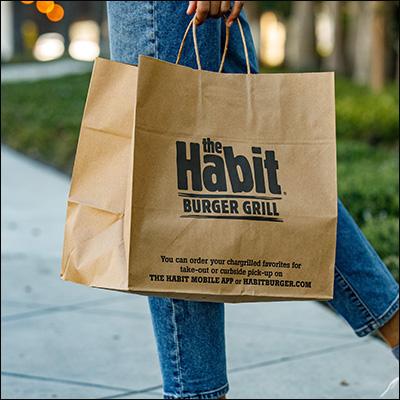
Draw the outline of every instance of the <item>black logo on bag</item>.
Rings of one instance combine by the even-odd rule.
[[[181,141],[176,142],[177,183],[179,196],[183,198],[183,218],[209,218],[255,220],[278,222],[284,222],[279,216],[277,201],[281,200],[282,189],[278,181],[279,164],[274,150],[263,150],[259,147],[251,147],[251,153],[250,158],[240,154],[235,154],[233,146],[224,146],[220,141],[214,141],[209,138],[204,138],[201,144],[192,142],[188,143]]]

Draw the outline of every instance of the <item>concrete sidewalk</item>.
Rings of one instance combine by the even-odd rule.
[[[2,147],[1,154],[1,241],[2,248],[1,279],[2,306],[1,367],[2,371],[1,388],[2,398],[127,398],[153,399],[162,398],[161,380],[146,298],[139,296],[92,289],[59,280],[60,260],[68,180],[64,175]],[[374,338],[358,339],[343,321],[326,308],[313,302],[226,305],[228,363],[231,389],[229,398],[283,399],[342,398],[377,398],[397,372],[398,366],[390,353],[380,341]]]
[[[91,71],[92,67],[92,62],[86,62],[69,59],[60,59],[62,60],[51,61],[42,63],[42,62],[23,63],[15,64],[7,64],[1,67],[1,83],[5,83],[29,81],[33,81],[45,79],[56,78],[68,75],[80,74]]]

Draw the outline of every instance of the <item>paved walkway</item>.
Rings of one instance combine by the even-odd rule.
[[[59,279],[60,259],[68,180],[64,175],[2,147],[1,154],[1,290],[2,319],[1,324],[2,373],[1,386],[2,398],[87,398],[154,399],[161,398],[161,381],[147,304],[144,297],[94,289],[64,282]],[[348,328],[345,323],[326,308],[314,302],[227,305],[227,344],[231,391],[228,398],[284,399],[343,398],[377,398],[396,373],[396,363],[390,353],[380,341],[374,338],[358,339]]]
[[[87,62],[79,61],[71,59],[63,59],[59,60],[41,63],[41,62],[26,63],[2,65],[1,70],[1,83],[10,82],[32,81],[46,79],[55,78],[67,75],[80,74],[91,71],[92,67],[92,62]]]

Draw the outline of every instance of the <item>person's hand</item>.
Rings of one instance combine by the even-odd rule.
[[[201,24],[208,18],[217,18],[221,17],[227,13],[230,9],[230,1],[189,1],[187,12],[188,15],[193,15],[195,12],[196,18],[195,20],[197,25]],[[232,24],[239,15],[242,8],[244,4],[244,1],[234,1],[234,5],[231,12],[228,17],[226,22],[228,26],[231,26]]]

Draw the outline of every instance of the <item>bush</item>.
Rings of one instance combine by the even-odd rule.
[[[399,242],[399,222],[398,218],[392,217],[387,217],[383,218],[372,218],[367,221],[363,228],[363,232],[378,253],[397,279],[399,279],[399,258],[398,254],[399,250],[398,248]]]
[[[399,99],[398,84],[391,84],[378,93],[373,92],[369,87],[357,85],[347,78],[340,76],[335,76],[335,83],[336,105],[336,127],[338,139],[361,140],[365,141],[371,144],[391,144],[398,143],[399,137],[399,114],[398,109]],[[260,70],[265,73],[278,72],[278,73],[289,72],[306,72],[304,71],[288,71],[279,67],[277,68],[267,68],[265,67]]]
[[[363,143],[343,141],[338,141],[338,183],[339,195],[343,202],[350,211],[358,223],[362,226],[368,219],[389,216],[398,216],[399,204],[399,198],[398,196],[399,188],[398,163],[399,161],[397,149],[376,148]]]
[[[399,257],[394,255],[393,256],[389,256],[384,258],[383,260],[386,266],[388,267],[395,279],[399,282]]]
[[[337,150],[338,154],[338,189],[340,198],[375,249],[398,281],[399,278],[399,197],[398,152],[397,148],[373,147],[365,143],[350,141],[339,141]]]
[[[342,78],[336,79],[336,105],[337,137],[343,139],[361,139],[373,143],[383,142],[390,143],[397,142],[399,137],[398,132],[399,121],[398,104],[399,98],[397,86],[388,87],[379,94],[373,93],[369,88],[358,86]]]

